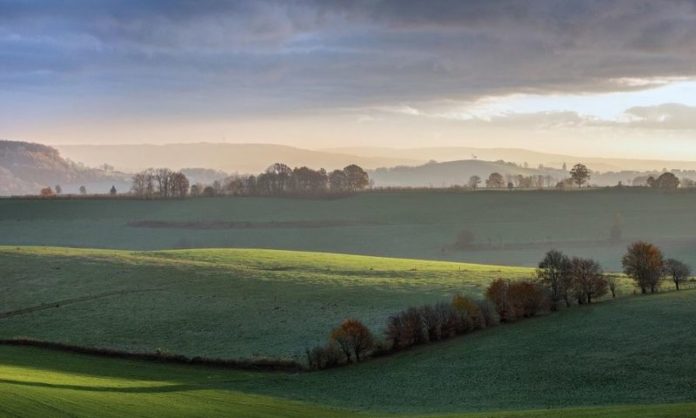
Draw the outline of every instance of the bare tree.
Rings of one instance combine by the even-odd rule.
[[[170,174],[170,178],[168,182],[170,189],[169,196],[181,198],[186,197],[189,190],[189,181],[185,175],[181,172],[174,172]]]
[[[604,276],[601,266],[595,260],[584,258],[573,258],[571,261],[571,273],[573,280],[573,286],[579,303],[585,302],[590,304],[593,298],[597,298],[602,296],[607,293],[608,287],[607,281]]]
[[[474,175],[469,178],[468,183],[469,188],[473,189],[477,189],[482,180],[478,175]]]
[[[556,250],[552,250],[547,252],[544,258],[539,264],[537,271],[537,276],[542,284],[548,289],[550,296],[551,310],[557,310],[560,301],[564,299],[569,306],[568,292],[570,283],[570,270],[571,264],[570,259],[561,252]]]
[[[81,186],[80,186],[79,190],[80,194],[84,195],[87,194],[87,190],[85,186],[83,185]]]
[[[691,270],[689,266],[682,262],[678,260],[670,258],[665,261],[665,273],[671,278],[675,285],[676,290],[680,290],[680,283],[687,281],[689,276],[691,275]]]

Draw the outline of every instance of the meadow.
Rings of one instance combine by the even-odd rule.
[[[490,192],[460,193],[437,191],[366,193],[339,199],[224,198],[161,201],[115,200],[0,200],[0,339],[24,337],[89,347],[234,359],[279,358],[304,361],[304,349],[325,342],[331,329],[347,317],[359,318],[379,337],[389,316],[407,307],[449,300],[456,292],[480,298],[491,280],[529,278],[546,250],[555,246],[570,254],[596,257],[609,271],[617,271],[627,243],[635,239],[654,239],[670,256],[696,263],[694,242],[696,193],[663,194],[644,190],[596,190],[584,192]],[[618,298],[480,331],[343,368],[303,373],[241,371],[96,357],[35,348],[0,346],[0,416],[303,416],[350,417],[354,416],[569,417],[685,417],[696,414],[696,323],[690,321],[696,301],[696,290],[640,296],[628,278],[619,277]],[[458,232],[464,229],[474,232],[477,247],[461,250],[450,248]],[[615,243],[607,239],[616,214],[621,214],[623,238]]]
[[[151,352],[157,350],[192,356],[243,358],[263,356],[304,358],[304,350],[325,341],[331,329],[347,317],[360,318],[377,333],[381,332],[389,315],[411,306],[451,299],[457,292],[479,297],[489,282],[497,277],[524,278],[533,275],[533,269],[445,262],[271,250],[219,249],[146,252],[40,247],[0,247],[0,262],[3,267],[3,290],[0,294],[0,314],[50,304],[49,308],[1,318],[0,338],[21,336],[72,344]],[[628,284],[623,293],[632,291]]]
[[[696,325],[690,318],[696,298],[696,290],[635,297],[567,310],[556,314],[493,328],[441,343],[421,347],[351,367],[312,373],[272,373],[246,372],[101,358],[22,347],[0,347],[0,416],[206,416],[297,417],[301,416],[358,417],[405,415],[449,416],[466,418],[541,417],[687,417],[696,415],[696,363],[692,362],[696,341]]]
[[[455,192],[446,191],[372,192],[334,199],[265,198],[235,197],[162,201],[116,200],[48,200],[0,199],[0,245],[41,245],[138,250],[154,250],[178,248],[263,248],[344,253],[391,257],[447,260],[489,264],[534,266],[551,246],[572,254],[592,257],[600,261],[607,270],[620,270],[620,258],[629,242],[636,239],[652,240],[662,247],[669,256],[679,258],[696,265],[696,220],[692,208],[696,206],[696,192],[667,193],[651,190],[626,188],[567,192],[545,191],[495,191]],[[472,231],[477,248],[454,251],[451,247],[461,229]],[[623,238],[615,242],[609,240],[611,227],[619,216]]]

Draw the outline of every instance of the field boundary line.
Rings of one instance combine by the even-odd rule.
[[[294,372],[304,372],[308,370],[295,360],[265,358],[237,359],[208,358],[199,356],[191,357],[159,351],[153,352],[133,352],[109,348],[91,347],[19,337],[8,339],[0,339],[0,346],[32,347],[57,351],[103,357],[155,362],[205,366],[211,367],[255,371]]]
[[[140,293],[165,290],[165,288],[153,288],[151,289],[141,289],[125,290],[105,292],[97,294],[78,297],[65,299],[53,302],[46,303],[4,312],[0,312],[0,320],[15,316],[17,316],[54,308],[59,308],[62,306],[99,299],[114,296],[136,293]]]

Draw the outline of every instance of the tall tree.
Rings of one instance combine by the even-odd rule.
[[[551,310],[558,310],[558,305],[561,300],[565,300],[567,305],[569,304],[568,293],[570,282],[570,259],[560,251],[554,250],[547,252],[543,260],[539,263],[537,271],[537,276],[542,284],[548,289],[551,301]]]
[[[369,184],[369,177],[367,173],[360,167],[354,164],[344,167],[344,172],[346,176],[347,185],[351,191],[357,191],[365,189]]]
[[[333,330],[331,336],[331,340],[339,346],[346,356],[349,362],[353,356],[358,363],[374,346],[374,337],[367,327],[359,321],[354,319],[347,319],[342,322],[339,327]]]
[[[653,293],[657,291],[663,271],[664,265],[663,255],[660,249],[655,245],[642,241],[638,241],[630,245],[622,259],[623,270],[625,274],[634,279],[637,284],[641,289],[641,293],[647,293],[648,288]]]
[[[654,178],[651,182],[649,178],[648,182],[651,187],[659,189],[668,191],[675,190],[679,187],[680,181],[673,173],[669,172],[665,172],[655,179]]]
[[[579,187],[581,187],[590,180],[590,172],[588,168],[584,164],[578,163],[570,170],[570,174],[572,181]]]
[[[604,276],[601,266],[595,261],[591,259],[574,257],[571,261],[570,269],[573,282],[573,287],[580,303],[586,302],[590,304],[593,298],[597,298],[602,296],[607,293],[608,287],[608,283]]]
[[[346,175],[343,170],[333,170],[329,175],[329,187],[332,192],[343,192],[348,189],[348,185]]]
[[[489,188],[504,188],[506,184],[504,177],[499,173],[495,172],[491,173],[486,181],[486,187]]]
[[[170,192],[170,196],[173,197],[183,198],[188,194],[189,188],[189,181],[187,177],[181,172],[172,172],[169,180]]]

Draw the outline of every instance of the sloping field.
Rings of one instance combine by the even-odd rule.
[[[410,306],[448,299],[458,292],[479,296],[489,282],[497,277],[516,278],[531,276],[533,269],[428,261],[285,251],[231,249],[146,252],[38,247],[0,247],[0,262],[3,272],[3,290],[0,297],[0,338],[25,337],[80,345],[150,352],[158,350],[184,355],[235,358],[263,356],[304,358],[304,349],[325,341],[332,328],[345,318],[358,317],[379,334],[389,315]]]
[[[592,256],[610,270],[620,270],[620,258],[629,242],[638,239],[656,241],[668,255],[696,265],[696,220],[692,208],[696,207],[696,193],[692,191],[669,193],[632,189],[609,189],[577,192],[535,191],[514,192],[498,191],[458,192],[436,191],[365,193],[340,199],[220,198],[167,201],[111,200],[0,200],[0,245],[45,245],[138,250],[153,250],[177,248],[264,248],[361,254],[378,256],[465,261],[478,263],[534,266],[548,249],[555,247],[579,256]],[[469,230],[474,234],[476,248],[455,252],[450,248],[460,230]],[[623,239],[610,243],[610,231],[618,215]]]
[[[351,367],[320,372],[295,374],[242,372],[97,358],[28,348],[0,347],[0,416],[248,416],[252,417],[421,415],[500,418],[505,417],[696,417],[696,323],[690,320],[696,303],[696,291],[684,291],[651,296],[640,296],[569,310],[553,315],[502,326]]]

